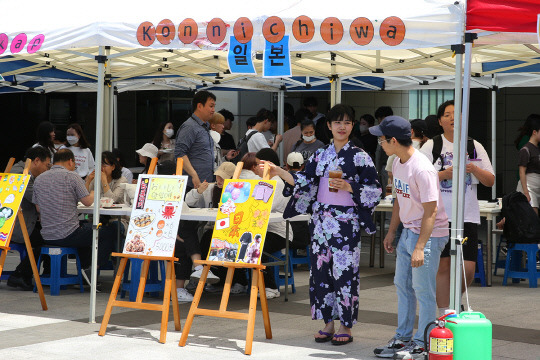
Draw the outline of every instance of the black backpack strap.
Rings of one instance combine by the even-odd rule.
[[[434,164],[440,157],[441,159],[441,170],[443,170],[442,167],[442,162],[441,153],[443,145],[442,137],[441,135],[437,135],[433,137],[432,159],[433,157],[432,164]]]
[[[251,132],[248,136],[247,134],[246,140],[246,144],[249,141],[252,136],[260,132],[258,131],[254,130],[256,131]]]

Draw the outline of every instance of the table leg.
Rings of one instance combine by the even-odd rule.
[[[379,246],[380,258],[379,260],[380,268],[384,268],[384,255],[385,257],[383,243],[385,236],[385,224],[386,212],[382,211],[381,214],[381,223],[380,242]]]
[[[492,231],[492,227],[494,223],[492,219],[487,218],[487,242],[486,251],[487,255],[486,274],[486,285],[490,287],[491,285],[492,287]]]
[[[374,267],[375,249],[375,239],[376,233],[375,233],[370,236],[370,256],[369,267]],[[375,230],[376,228],[376,221],[374,221],[375,225]],[[375,217],[374,218],[375,220]]]
[[[288,265],[290,260],[289,257],[289,239],[290,235],[289,228],[289,222],[287,219],[286,224],[286,238],[285,259],[284,271],[285,275],[285,302],[289,301],[288,300],[288,276],[289,278],[288,269]],[[275,279],[278,281],[279,283],[279,279]]]

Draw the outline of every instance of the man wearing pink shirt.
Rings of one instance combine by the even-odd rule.
[[[424,329],[436,316],[437,311],[436,296],[436,276],[439,265],[440,255],[448,240],[448,220],[440,194],[438,176],[428,158],[412,147],[410,122],[398,116],[388,116],[379,125],[370,127],[370,133],[379,137],[379,143],[387,155],[397,155],[392,167],[393,179],[398,199],[394,204],[389,230],[384,240],[384,248],[389,254],[394,251],[393,243],[399,222],[403,222],[404,228],[397,246],[397,256],[394,283],[397,289],[398,303],[398,325],[395,335],[387,344],[374,350],[376,356],[386,358],[417,358],[422,356],[426,347],[423,340]],[[418,329],[413,336],[417,299],[419,304],[419,314]]]

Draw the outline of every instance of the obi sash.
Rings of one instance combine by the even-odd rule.
[[[348,206],[354,206],[356,205],[352,198],[352,194],[350,192],[342,190],[338,190],[337,192],[329,192],[329,177],[320,177],[317,199],[318,202],[331,205]],[[350,182],[346,180],[344,181]]]

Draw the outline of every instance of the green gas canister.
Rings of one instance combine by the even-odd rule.
[[[446,323],[446,327],[452,331],[454,339],[454,343],[453,360],[492,360],[492,324],[481,312],[462,312],[456,316],[448,317],[448,319],[456,323]]]

